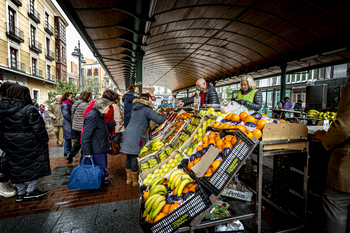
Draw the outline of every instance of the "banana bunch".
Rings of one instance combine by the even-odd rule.
[[[148,213],[150,213],[149,218],[149,220],[153,220],[160,212],[166,203],[164,195],[156,194],[153,195],[148,197],[145,203],[145,209],[143,213],[143,218],[145,218],[146,217]],[[162,184],[161,186],[162,186],[165,188]]]
[[[141,150],[139,156],[140,157],[144,157],[142,155],[148,152],[149,148],[146,146],[144,146]]]
[[[177,196],[181,196],[183,190],[187,184],[194,182],[192,178],[187,174],[186,174],[181,170],[174,170],[170,175],[168,181],[169,179],[168,187],[173,190],[176,189],[175,192]]]
[[[152,151],[157,151],[161,149],[164,145],[165,144],[161,141],[155,141],[157,142],[153,142],[152,145]]]
[[[308,113],[307,112],[306,118],[312,118],[325,120],[330,119],[328,120],[333,120],[337,114],[336,112],[328,112],[330,111],[324,112],[319,112],[316,110],[311,109]]]

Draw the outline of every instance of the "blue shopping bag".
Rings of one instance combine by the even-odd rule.
[[[83,158],[80,165],[74,168],[71,172],[68,184],[68,188],[71,189],[96,189],[100,188],[102,181],[103,183],[104,176],[104,172],[102,168],[98,165],[95,165],[93,160],[93,156],[91,154],[90,158],[92,165],[84,165],[84,161],[86,157]]]

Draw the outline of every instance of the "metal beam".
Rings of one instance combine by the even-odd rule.
[[[282,64],[281,67],[281,85],[280,96],[280,100],[282,100],[285,96],[286,98],[285,94],[286,90],[286,78],[287,80],[286,74],[287,64]]]

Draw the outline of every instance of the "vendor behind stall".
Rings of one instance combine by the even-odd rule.
[[[332,151],[328,165],[327,186],[323,194],[323,205],[327,216],[328,230],[329,233],[342,233],[349,232],[350,226],[347,226],[349,222],[348,218],[349,214],[348,214],[350,206],[350,127],[349,123],[350,107],[350,83],[348,83],[343,91],[338,107],[338,112],[335,120],[327,132],[323,131],[318,131],[314,134],[321,140],[323,146],[328,150]]]
[[[262,93],[258,88],[257,90],[256,85],[253,79],[250,75],[248,75],[241,78],[241,80],[240,85],[241,83],[241,88],[237,94],[237,95],[236,99],[232,97],[232,101],[236,100],[237,99],[240,104],[251,110],[259,111],[261,109],[262,105]]]
[[[203,78],[201,78],[197,80],[196,85],[196,89],[200,91],[201,105],[206,104],[220,104],[220,102],[216,91],[214,87],[206,83],[206,80]],[[178,107],[181,107],[192,104],[194,101],[195,95],[193,95],[193,96],[187,99],[182,101],[183,102],[178,103]]]

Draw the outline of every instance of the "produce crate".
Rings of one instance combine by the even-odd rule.
[[[163,233],[168,233],[175,232],[179,228],[187,225],[198,215],[209,208],[212,204],[209,199],[209,198],[202,188],[201,188],[199,184],[196,188],[195,194],[193,195],[173,211],[168,214],[154,224],[145,221],[142,217],[142,213],[140,213],[140,226],[144,232]],[[144,203],[145,202],[141,203],[141,209],[145,209],[143,208]]]
[[[224,159],[219,166],[210,177],[203,177],[200,179],[200,183],[216,196],[220,194],[223,190],[240,168],[243,163],[252,152],[259,142],[259,140],[254,137],[251,141],[245,134],[238,130],[233,129],[233,130],[221,130],[220,133],[221,138],[229,134],[236,135],[237,139],[236,143],[233,147],[230,152]],[[208,131],[209,130],[215,131],[215,129],[208,127]],[[230,131],[235,131],[231,133]]]

